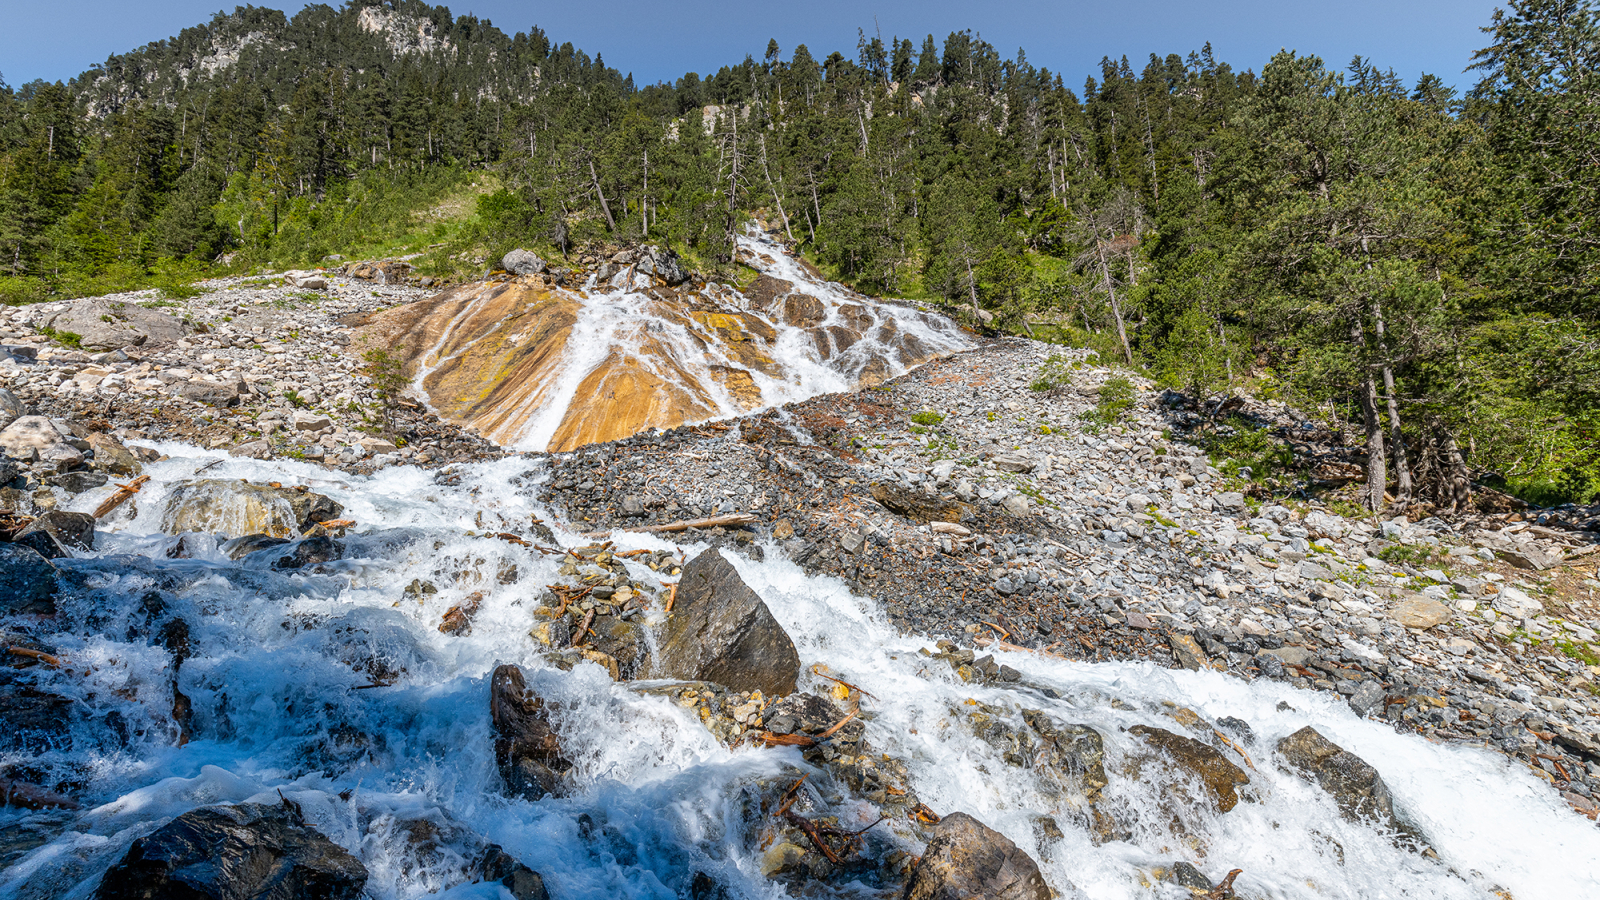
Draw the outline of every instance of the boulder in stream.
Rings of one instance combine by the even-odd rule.
[[[967,814],[958,812],[945,816],[936,829],[907,885],[905,900],[967,900],[972,897],[993,900],[1048,900],[1052,896],[1034,860],[1007,838]]]
[[[93,550],[95,535],[95,520],[90,514],[60,511],[51,511],[38,516],[12,539],[15,544],[31,547],[46,559],[55,559],[70,556],[72,550]]]
[[[75,467],[84,461],[84,453],[74,444],[79,443],[70,433],[50,419],[42,416],[22,416],[0,430],[0,452],[14,458],[52,463],[59,471]]]
[[[286,803],[279,805],[251,804],[205,807],[187,813],[135,842],[122,860],[105,873],[94,900],[149,900],[153,898],[183,898],[190,900],[355,900],[362,895],[368,872],[355,857],[304,822],[296,806]]]
[[[1140,725],[1129,728],[1130,732],[1141,737],[1152,747],[1165,753],[1180,768],[1194,775],[1201,781],[1220,812],[1228,812],[1239,803],[1238,787],[1249,784],[1250,780],[1243,770],[1226,758],[1220,751],[1199,741],[1158,728]]]
[[[685,566],[678,587],[674,614],[665,627],[657,668],[667,677],[714,682],[737,691],[759,690],[768,697],[781,697],[795,692],[800,660],[791,639],[773,617],[762,599],[743,582],[734,568],[715,548],[704,551]]]
[[[1362,759],[1331,742],[1309,725],[1279,741],[1277,748],[1280,754],[1291,767],[1313,780],[1334,798],[1343,816],[1352,820],[1373,820],[1386,827],[1410,835],[1413,831],[1396,816],[1390,790],[1376,770]]]
[[[342,506],[329,498],[302,488],[275,487],[230,479],[199,479],[180,483],[170,491],[162,521],[164,533],[202,532],[235,536],[261,534],[279,538],[293,537],[316,523],[338,518],[343,511]]]
[[[500,772],[508,793],[531,800],[559,792],[562,775],[571,765],[563,756],[560,741],[549,720],[549,711],[542,698],[527,688],[521,669],[514,665],[501,665],[494,672],[491,682],[491,717],[495,735],[495,755]]]
[[[54,599],[59,589],[56,567],[32,547],[15,544],[0,544],[0,614],[9,615],[29,614],[36,615],[52,615],[55,611]]]

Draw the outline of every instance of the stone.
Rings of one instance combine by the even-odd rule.
[[[54,559],[69,556],[71,551],[88,551],[94,549],[95,519],[89,514],[55,510],[41,514],[13,537],[13,543],[31,547],[47,559]]]
[[[1239,492],[1225,492],[1216,496],[1216,503],[1226,510],[1233,511],[1245,509],[1246,505],[1245,499],[1243,494]]]
[[[297,410],[292,414],[291,421],[293,427],[296,431],[311,432],[320,432],[332,429],[332,421],[328,416],[303,410]]]
[[[547,268],[545,261],[533,252],[523,249],[514,249],[504,255],[501,262],[502,268],[511,273],[521,276],[535,275],[544,273]]]
[[[1031,515],[1032,511],[1032,500],[1026,496],[1021,494],[1010,494],[1001,503],[1001,508],[1004,513],[1010,516],[1019,518]]]
[[[500,846],[491,844],[485,850],[476,867],[478,874],[486,881],[497,882],[506,888],[513,900],[549,900],[549,894],[540,875],[504,851]]]
[[[1353,821],[1375,820],[1381,825],[1403,832],[1408,830],[1396,815],[1390,791],[1375,769],[1357,756],[1341,748],[1324,737],[1311,726],[1307,726],[1279,741],[1276,749],[1290,767],[1313,780],[1334,798],[1343,816]]]
[[[1168,635],[1167,639],[1178,665],[1182,668],[1190,670],[1201,670],[1209,668],[1209,658],[1192,636],[1173,633]]]
[[[653,273],[668,285],[675,287],[689,280],[690,276],[677,253],[667,248],[648,246],[645,250],[646,257],[650,262]]]
[[[87,440],[90,445],[93,455],[90,465],[94,470],[121,477],[134,477],[142,472],[143,466],[136,455],[118,440],[111,436],[101,432],[95,432],[88,435]]]
[[[1018,474],[1025,474],[1034,470],[1037,464],[1031,459],[1020,454],[1002,454],[992,458],[991,462],[997,469]]]
[[[46,477],[43,483],[60,488],[70,494],[79,494],[103,486],[109,482],[109,477],[103,473],[79,470],[75,470],[56,475]]]
[[[316,523],[337,519],[343,511],[342,506],[326,496],[295,488],[275,488],[237,480],[203,479],[177,483],[170,491],[162,521],[162,532],[169,534],[196,532],[235,536],[263,534],[278,538],[294,537]]]
[[[286,281],[293,287],[304,290],[327,290],[329,284],[326,278],[319,274],[313,273],[294,274],[293,277],[286,277]]]
[[[237,405],[245,388],[243,382],[220,383],[203,380],[195,380],[180,385],[177,390],[178,395],[193,402],[210,406],[226,408]]]
[[[1492,603],[1495,610],[1520,618],[1526,618],[1543,613],[1543,603],[1519,589],[1508,585],[1502,585]]]
[[[262,460],[271,459],[273,455],[272,446],[267,440],[259,439],[240,444],[229,450],[229,455],[235,457]]]
[[[9,390],[0,387],[0,430],[26,414],[25,407],[17,397]],[[4,352],[4,348],[0,348],[0,352]]]
[[[71,444],[71,434],[63,432],[52,420],[42,416],[25,416],[17,419],[0,431],[0,452],[17,459],[51,462],[63,469],[71,468],[81,464],[84,459],[83,453]]]
[[[372,456],[395,453],[398,448],[396,444],[386,439],[374,437],[367,437],[359,440],[357,444]]]
[[[189,328],[183,321],[154,309],[147,309],[135,303],[101,298],[75,300],[33,322],[37,328],[50,329],[60,335],[77,335],[77,345],[86,350],[113,350],[133,346],[152,348],[173,343],[188,334]]]
[[[1501,560],[1506,562],[1517,568],[1534,571],[1541,571],[1557,564],[1561,561],[1561,555],[1548,553],[1536,547],[1529,546],[1515,549],[1493,549],[1494,555]]]
[[[1007,838],[965,813],[957,812],[946,816],[940,821],[912,873],[903,896],[906,900],[1048,900],[1052,895],[1035,861]]]
[[[1240,802],[1237,787],[1250,784],[1250,780],[1244,771],[1230,761],[1214,748],[1199,741],[1155,727],[1139,725],[1130,728],[1129,732],[1141,737],[1152,747],[1166,754],[1180,767],[1199,778],[1220,812],[1228,812]]]
[[[971,508],[964,503],[926,494],[919,490],[914,490],[891,484],[873,483],[870,489],[874,499],[888,509],[913,521],[923,524],[932,522],[945,523],[957,523],[971,515]]]
[[[0,613],[7,615],[53,615],[55,611],[55,598],[59,589],[56,567],[37,551],[28,546],[13,544],[0,544]]]
[[[1076,780],[1082,792],[1083,801],[1097,803],[1104,788],[1109,784],[1104,765],[1104,740],[1101,734],[1091,727],[1079,724],[1058,723],[1039,710],[1023,709],[1022,715],[1025,722],[1043,741],[1032,752],[1031,762],[1034,766],[1054,771],[1059,777]]]
[[[782,697],[795,691],[800,662],[792,641],[757,594],[748,587],[716,548],[706,550],[685,565],[678,586],[673,616],[668,619],[659,645],[658,668],[664,676],[689,680],[714,682],[736,691],[760,690],[767,697]]]
[[[1426,630],[1450,621],[1453,615],[1451,610],[1447,605],[1425,597],[1417,596],[1403,601],[1390,610],[1390,617],[1405,628]]]
[[[1349,697],[1348,704],[1357,715],[1364,717],[1375,710],[1381,712],[1387,695],[1381,684],[1375,681],[1363,681]]]
[[[1285,646],[1277,649],[1263,649],[1257,653],[1257,657],[1264,656],[1274,658],[1284,665],[1303,667],[1313,661],[1314,655],[1308,650],[1302,647],[1294,646]]]
[[[350,853],[304,822],[298,806],[287,801],[280,804],[246,804],[206,807],[187,812],[146,836],[136,840],[122,859],[105,874],[94,896],[95,900],[150,900],[157,897],[201,900],[359,900],[368,876],[365,867]]]
[[[491,681],[490,713],[495,737],[495,759],[508,794],[533,800],[561,792],[563,774],[572,766],[563,755],[559,738],[549,721],[549,712],[542,698],[528,689],[521,669],[513,665],[501,665],[494,672]]]

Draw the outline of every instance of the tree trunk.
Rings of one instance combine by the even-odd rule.
[[[770,173],[765,146],[765,137],[763,133],[760,138],[761,158],[764,173],[774,197],[776,205],[784,224],[786,233],[791,243],[795,241],[790,225],[789,218],[782,205],[781,198]]]
[[[1370,366],[1363,366],[1363,376],[1358,395],[1358,399],[1363,412],[1368,459],[1367,464],[1367,481],[1364,500],[1369,510],[1380,513],[1385,507],[1384,495],[1387,481],[1387,473],[1383,426],[1380,416],[1376,386]],[[1365,347],[1361,324],[1357,322],[1351,325],[1352,342],[1359,352]]]
[[[1392,366],[1389,362],[1384,321],[1377,300],[1372,301],[1375,331],[1383,361],[1381,370],[1386,396],[1386,403],[1391,433],[1390,441],[1395,467],[1397,503],[1403,506],[1409,503],[1413,494],[1413,480],[1406,447],[1403,436]]]
[[[597,173],[591,157],[588,161],[592,185],[598,198],[610,230],[616,232],[616,224],[598,180]]]
[[[1128,365],[1133,366],[1130,345],[1126,336],[1125,325],[1109,271],[1103,244],[1097,241],[1097,247],[1096,254],[1102,271],[1104,288],[1108,295],[1109,301],[1113,314],[1119,340],[1124,351],[1125,359]]]

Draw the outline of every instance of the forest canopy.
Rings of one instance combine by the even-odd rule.
[[[1600,499],[1600,104],[1600,8],[1595,0],[1511,0],[1486,24],[1465,95],[1429,74],[1410,85],[1364,57],[1342,65],[1288,51],[1244,70],[1215,59],[1208,44],[1185,56],[1101,60],[1099,76],[1077,86],[966,31],[918,39],[862,35],[851,54],[769,46],[712,74],[645,86],[579,49],[411,0],[354,0],[339,8],[312,4],[294,17],[249,5],[95,67],[69,83],[0,84],[0,299],[12,304],[192,281],[210,274],[299,265],[415,239],[433,272],[469,278],[516,245],[562,252],[587,241],[672,243],[715,277],[731,277],[733,236],[755,217],[832,275],[867,292],[931,300],[986,326],[1084,345],[1204,401],[1245,383],[1353,424],[1367,450],[1369,480],[1401,500],[1460,503],[1463,472],[1545,502]],[[466,215],[447,227],[450,204],[467,203]]]

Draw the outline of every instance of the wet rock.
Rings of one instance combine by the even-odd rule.
[[[200,808],[185,814],[147,836],[136,840],[123,859],[107,872],[94,896],[98,900],[152,900],[157,897],[201,900],[358,900],[368,877],[364,867],[355,857],[304,822],[296,806],[287,802],[280,805],[246,804]]]
[[[500,846],[490,844],[476,865],[477,872],[485,881],[498,882],[508,890],[514,900],[549,900],[549,894],[540,875],[507,853]]]
[[[281,546],[288,543],[287,539],[264,534],[253,534],[236,538],[223,542],[219,549],[231,559],[237,560],[257,551]]]
[[[1220,812],[1228,812],[1239,803],[1238,787],[1249,784],[1250,780],[1244,771],[1227,759],[1220,751],[1199,741],[1158,728],[1140,725],[1129,728],[1130,733],[1140,736],[1152,747],[1165,753],[1181,768],[1196,776],[1204,786]]]
[[[88,514],[59,511],[42,513],[14,536],[13,543],[30,547],[49,560],[70,556],[71,552],[93,550],[95,537],[95,519]]]
[[[1209,668],[1207,655],[1192,636],[1173,633],[1169,635],[1167,639],[1179,667],[1190,670],[1200,670]]]
[[[38,753],[53,748],[59,749],[70,745],[70,730],[74,703],[69,699],[39,688],[31,675],[10,666],[0,668],[0,709],[5,709],[5,728],[0,730],[0,751]]]
[[[12,544],[0,544],[0,612],[6,615],[53,615],[55,611],[54,599],[59,589],[55,566],[31,547]]]
[[[296,569],[323,563],[341,558],[343,549],[340,543],[325,535],[308,538],[294,543],[289,552],[274,562],[273,569]]]
[[[780,697],[795,692],[800,660],[792,642],[761,599],[740,578],[737,572],[715,548],[702,552],[684,567],[676,598],[674,613],[665,626],[657,667],[666,676],[689,680],[712,681],[738,691],[759,690],[768,697]]]
[[[920,491],[906,489],[899,486],[874,483],[870,488],[873,498],[888,509],[918,523],[942,522],[947,523],[958,523],[971,515],[971,509],[967,504],[937,496],[930,496]]]
[[[1363,760],[1328,740],[1313,728],[1307,726],[1281,740],[1277,746],[1279,753],[1291,767],[1314,780],[1335,799],[1343,816],[1352,820],[1375,820],[1380,824],[1399,831],[1409,830],[1395,814],[1391,793],[1377,771]]]
[[[107,475],[99,472],[77,470],[63,473],[45,478],[44,483],[51,486],[60,488],[70,494],[78,494],[103,486],[108,483],[109,479]]]
[[[143,465],[130,449],[109,435],[95,431],[86,438],[93,452],[93,458],[89,465],[94,470],[115,476],[130,477],[136,476],[142,472]]]
[[[972,897],[993,900],[1049,900],[1051,893],[1034,861],[1011,841],[967,814],[958,812],[945,816],[936,829],[907,885],[905,900],[967,900]]]
[[[495,670],[491,683],[490,712],[495,735],[495,753],[498,767],[508,793],[531,800],[536,800],[559,791],[562,774],[571,767],[562,754],[559,738],[551,726],[548,709],[542,698],[528,689],[521,668],[511,665],[502,665]]]
[[[281,538],[290,537],[319,522],[337,518],[344,511],[341,505],[322,495],[299,488],[278,488],[236,480],[204,479],[179,483],[170,491],[162,522],[163,533],[178,534],[188,531],[231,535],[263,534]]]
[[[541,274],[546,271],[547,266],[544,260],[532,252],[524,249],[514,249],[504,255],[501,262],[502,267],[508,272],[521,276]]]
[[[1088,803],[1098,802],[1102,792],[1109,782],[1105,771],[1103,738],[1096,730],[1086,725],[1058,723],[1039,710],[1024,710],[1022,714],[1025,721],[1040,740],[1033,752],[1032,766],[1054,772],[1059,778],[1075,780],[1081,791],[1082,799]]]

